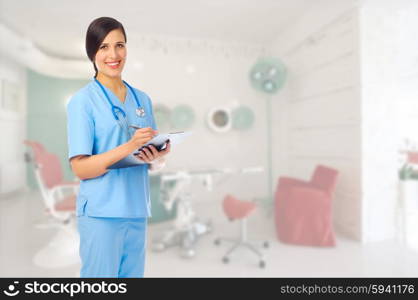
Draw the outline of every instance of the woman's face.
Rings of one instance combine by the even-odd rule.
[[[126,60],[127,52],[124,35],[120,29],[110,31],[103,41],[98,50],[95,57],[95,63],[98,71],[109,77],[120,77]]]

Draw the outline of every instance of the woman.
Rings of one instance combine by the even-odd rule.
[[[140,152],[139,158],[146,163],[135,167],[107,170],[108,167],[144,145],[157,134],[150,98],[143,92],[133,88],[122,80],[121,76],[127,56],[125,31],[121,23],[112,18],[102,17],[93,21],[88,28],[86,38],[87,55],[92,62],[96,73],[92,81],[77,92],[72,98],[67,107],[69,156],[72,170],[81,181],[76,210],[78,227],[80,237],[81,277],[143,277],[144,269],[147,219],[150,215],[150,203],[148,170],[159,170],[164,164],[164,156],[170,152],[170,143],[160,152],[151,145]]]

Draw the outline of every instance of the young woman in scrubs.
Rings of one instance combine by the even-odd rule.
[[[81,181],[76,208],[77,224],[80,237],[81,277],[143,277],[145,257],[147,220],[150,215],[150,203],[148,171],[161,169],[164,164],[164,156],[170,152],[170,142],[161,152],[151,145],[140,152],[139,158],[147,164],[126,168],[109,170],[108,167],[140,148],[157,134],[150,98],[143,92],[132,87],[122,79],[122,72],[127,58],[126,35],[122,24],[113,18],[103,17],[93,21],[88,28],[86,38],[87,55],[92,62],[96,73],[93,79],[72,97],[67,108],[69,156],[72,170]]]

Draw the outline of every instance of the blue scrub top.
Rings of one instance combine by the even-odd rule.
[[[81,181],[76,206],[76,213],[78,217],[84,215],[98,217],[120,217],[131,218],[151,216],[149,188],[148,163],[140,166],[118,169],[113,169],[98,177]],[[130,140],[125,128],[121,127],[114,117],[110,106],[98,84],[93,80],[78,91],[71,99],[67,107],[67,119],[69,158],[79,155],[93,155],[106,152]],[[140,103],[146,113],[145,117],[140,117],[136,115],[137,104],[130,90],[127,86],[127,95],[123,104],[110,89],[104,87],[114,105],[121,107],[126,112],[128,124],[140,127],[151,127],[156,131],[156,126],[152,110],[152,104],[148,95],[138,89],[134,89]]]

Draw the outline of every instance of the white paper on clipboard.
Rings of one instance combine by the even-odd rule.
[[[175,145],[181,143],[187,136],[191,135],[191,132],[172,132],[174,133],[159,134],[153,138],[153,139],[146,143],[143,147],[150,145],[155,146],[159,151],[165,149],[166,143],[170,139],[170,145]],[[141,165],[146,163],[134,155],[138,154],[142,147],[136,150],[124,158],[112,165],[107,168],[112,169],[124,168]]]

